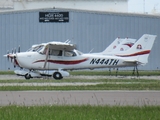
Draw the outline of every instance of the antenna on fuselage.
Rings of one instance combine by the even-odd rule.
[[[89,53],[91,53],[94,49],[95,48],[92,48]]]
[[[69,44],[71,42],[68,38],[64,43],[68,43]]]

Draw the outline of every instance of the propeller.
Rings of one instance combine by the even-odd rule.
[[[9,51],[8,49],[7,56],[8,62],[9,60]]]
[[[15,48],[11,50],[11,54],[8,49],[7,53],[8,54],[3,56],[7,57],[8,61],[9,61],[10,58],[11,62],[12,64],[13,62],[14,68],[15,68],[17,64],[16,61],[16,56],[15,55],[17,52],[20,53],[20,46],[19,44],[18,51],[16,50],[16,46]]]
[[[16,49],[15,47],[14,52],[16,55]]]
[[[18,53],[20,53],[20,44],[18,48]]]

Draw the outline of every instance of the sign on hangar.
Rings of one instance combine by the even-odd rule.
[[[39,12],[39,22],[69,22],[69,12]]]

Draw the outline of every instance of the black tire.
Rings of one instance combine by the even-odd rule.
[[[59,80],[63,78],[60,72],[54,72],[53,74],[53,78],[57,80]]]
[[[31,76],[28,72],[25,76],[25,79],[29,80],[31,77]]]

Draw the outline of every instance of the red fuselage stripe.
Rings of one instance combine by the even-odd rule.
[[[117,55],[115,56],[125,57],[129,57],[133,56],[142,55],[149,54],[150,52],[150,50],[145,50],[147,51],[143,51],[132,54],[126,55]]]
[[[67,61],[59,60],[47,60],[47,62],[58,64],[71,65],[73,65],[81,63],[86,61],[87,60],[89,59],[87,58],[80,60]],[[32,63],[45,62],[45,60],[44,60],[39,60]]]

